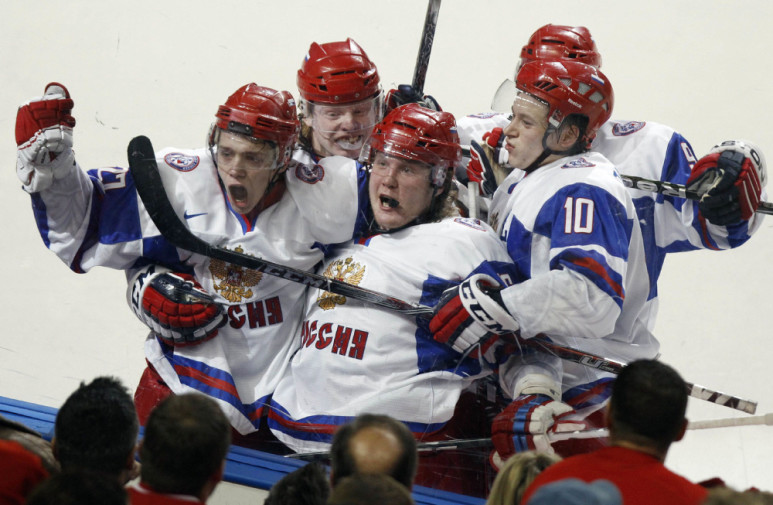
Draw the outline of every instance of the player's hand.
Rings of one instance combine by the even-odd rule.
[[[17,111],[15,134],[17,149],[17,174],[24,185],[24,189],[32,193],[48,188],[57,176],[65,176],[67,172],[65,168],[74,164],[72,153],[73,139],[72,135],[75,120],[71,114],[73,102],[66,88],[58,83],[49,83],[45,89],[44,95],[33,99],[21,105]]]
[[[498,184],[495,173],[507,174],[507,169],[503,168],[508,159],[508,152],[503,148],[505,137],[502,128],[496,127],[491,132],[487,132],[482,136],[485,143],[481,144],[474,140],[471,141],[470,150],[470,161],[467,167],[468,180],[479,183],[481,195],[486,196],[492,196]]]
[[[155,270],[155,266],[136,277],[131,287],[131,304],[137,316],[157,335],[167,344],[175,346],[187,346],[199,344],[216,336],[219,328],[226,323],[227,317],[220,305],[214,302],[197,281],[189,274]]]
[[[493,277],[483,274],[475,274],[464,281],[458,286],[449,289],[444,292],[435,308],[435,313],[430,321],[429,328],[435,340],[451,347],[458,352],[467,353],[473,346],[482,345],[481,354],[495,342],[492,335],[511,333],[519,330],[519,324],[507,311],[501,298],[501,286]]]
[[[387,92],[385,103],[385,114],[398,107],[410,103],[416,103],[423,107],[438,111],[442,111],[442,109],[437,101],[431,95],[423,95],[419,93],[409,84],[400,84],[397,89],[392,89]]]
[[[35,98],[20,106],[17,111],[15,131],[16,142],[20,156],[30,163],[39,164],[50,162],[60,153],[67,149],[72,148],[72,132],[76,122],[71,113],[74,104],[66,88],[58,83],[50,83],[46,86],[44,96]]]
[[[491,457],[491,463],[497,470],[501,467],[501,463],[517,452],[535,450],[554,453],[547,435],[552,431],[576,431],[585,429],[585,423],[578,421],[563,421],[566,417],[575,412],[570,406],[554,399],[550,396],[545,394],[527,394],[518,396],[513,402],[494,418],[492,425],[492,440],[495,450]]]
[[[766,182],[766,167],[760,150],[748,142],[740,141],[727,141],[712,148],[709,154],[700,159],[693,168],[686,188],[702,196],[698,204],[701,214],[711,223],[722,226],[736,224],[753,216],[760,202],[762,190]]]

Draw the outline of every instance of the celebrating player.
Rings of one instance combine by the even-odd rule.
[[[52,82],[41,97],[19,107],[16,126],[18,153],[17,171],[32,200],[38,226],[46,245],[77,273],[99,266],[128,270],[150,263],[164,266],[140,269],[132,283],[132,304],[140,317],[156,330],[144,343],[148,366],[135,395],[139,417],[144,420],[152,407],[168,394],[199,391],[217,400],[238,432],[245,434],[259,430],[266,400],[280,378],[299,329],[305,286],[176,249],[158,233],[136,193],[130,172],[122,168],[104,168],[83,172],[75,161],[72,148],[72,101],[65,87]],[[300,127],[291,93],[249,84],[237,89],[219,109],[205,149],[165,149],[156,154],[161,175],[176,211],[196,235],[227,248],[300,269],[310,269],[323,258],[319,245],[351,239],[358,213],[358,174],[353,161],[335,156],[312,166],[298,165],[290,160]]]
[[[470,435],[462,425],[475,423],[483,409],[456,407],[471,404],[458,399],[475,378],[492,372],[484,362],[469,357],[460,361],[460,355],[432,339],[425,321],[316,289],[309,289],[301,335],[301,345],[274,394],[268,422],[276,436],[295,451],[327,450],[336,427],[365,412],[387,414],[407,423],[418,439],[429,440]],[[370,232],[350,243],[333,248],[320,269],[326,276],[374,290],[388,293],[410,302],[433,306],[445,290],[475,274],[497,284],[496,277],[512,268],[511,261],[493,231],[477,220],[458,218],[449,193],[453,168],[461,156],[453,115],[410,104],[394,109],[375,128],[362,156],[369,172]],[[458,472],[459,463],[443,467],[437,454],[435,472],[428,470],[426,459],[420,466],[417,484],[429,485],[443,474]],[[457,475],[456,486],[470,486]],[[454,487],[445,479],[444,488]]]
[[[301,145],[318,159],[325,156],[338,155],[356,159],[375,124],[381,119],[384,99],[376,66],[358,44],[352,38],[345,41],[320,44],[312,43],[297,75],[297,83],[301,99],[299,108],[302,122]]]
[[[491,221],[515,263],[518,273],[513,285],[498,291],[482,284],[478,290],[461,291],[439,308],[430,326],[435,338],[457,347],[459,338],[469,342],[496,330],[491,324],[491,318],[518,329],[525,339],[544,333],[558,343],[624,361],[657,355],[658,343],[646,326],[643,312],[648,291],[640,229],[633,202],[614,167],[600,154],[587,150],[597,130],[611,116],[614,92],[606,76],[594,67],[578,62],[534,62],[523,65],[517,77],[518,94],[512,106],[513,119],[504,131],[509,164],[523,169],[512,171],[497,188],[492,203]],[[544,434],[555,418],[582,406],[598,410],[608,395],[609,375],[541,353],[514,356],[503,385],[514,384],[514,388],[505,392],[515,400],[493,422],[492,434],[498,454],[504,459],[519,449],[548,448]],[[508,313],[507,319],[495,314]]]

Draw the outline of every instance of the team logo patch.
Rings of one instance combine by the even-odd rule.
[[[323,180],[325,174],[324,169],[321,165],[315,164],[311,166],[304,164],[298,164],[296,167],[295,174],[298,179],[309,184],[314,184]]]
[[[485,228],[482,223],[479,219],[467,218],[458,217],[453,220],[456,222],[474,229],[481,231],[485,231]]]
[[[328,265],[323,274],[324,277],[333,279],[357,286],[361,282],[365,272],[365,267],[354,261],[352,257],[341,260],[337,260]],[[343,305],[346,301],[346,297],[342,295],[338,295],[325,291],[317,298],[317,303],[322,310],[329,310],[334,308],[338,305]]]
[[[258,285],[264,273],[236,266],[217,259],[213,259],[210,264],[209,269],[213,277],[213,286],[216,291],[229,301],[234,303],[238,303],[245,299],[253,297],[253,292],[251,288]],[[237,246],[235,252],[243,253],[241,246]]]
[[[638,131],[642,129],[646,124],[646,122],[638,121],[631,121],[626,123],[617,123],[613,126],[612,131],[613,135],[618,136],[624,136],[629,135]]]
[[[561,168],[563,169],[566,168],[575,168],[592,167],[596,165],[588,161],[585,158],[581,157],[564,164]]]
[[[164,156],[164,160],[166,164],[175,169],[182,172],[187,172],[191,171],[197,167],[200,161],[199,156],[195,156],[178,153],[170,153]]]

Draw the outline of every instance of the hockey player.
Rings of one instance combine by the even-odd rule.
[[[85,272],[96,266],[128,270],[150,263],[163,266],[140,270],[133,281],[132,304],[137,314],[156,330],[144,342],[148,366],[135,395],[139,417],[144,420],[152,408],[167,394],[200,391],[216,399],[239,434],[249,434],[259,429],[266,401],[282,374],[299,329],[305,286],[176,249],[158,233],[136,193],[130,172],[122,168],[104,168],[83,172],[75,161],[72,148],[72,101],[65,87],[52,82],[41,97],[19,107],[16,126],[18,151],[17,172],[31,198],[37,223],[45,244],[76,272]],[[351,239],[358,211],[358,174],[351,159],[329,158],[313,166],[298,165],[290,160],[300,127],[291,93],[249,84],[237,89],[219,109],[205,149],[165,149],[156,154],[160,172],[175,209],[195,234],[218,245],[300,269],[310,269],[324,257],[318,245]],[[172,325],[177,331],[164,333]]]
[[[353,40],[349,38],[344,41],[324,43],[312,43],[297,75],[297,84],[301,100],[299,105],[302,124],[300,146],[316,160],[326,156],[337,155],[357,159],[363,146],[374,126],[383,117],[383,113],[406,103],[417,103],[435,110],[441,109],[432,96],[418,94],[410,85],[403,85],[389,91],[385,100],[380,83],[380,79],[376,66],[361,47]]]
[[[328,450],[335,429],[361,413],[388,414],[406,423],[418,440],[437,440],[449,437],[469,436],[463,424],[474,425],[483,411],[463,408],[472,398],[461,395],[477,377],[492,373],[486,362],[468,357],[460,360],[459,354],[432,339],[426,321],[316,289],[310,289],[306,301],[306,311],[301,331],[301,344],[274,393],[268,423],[277,437],[296,452]],[[376,127],[362,155],[369,171],[370,230],[367,234],[347,244],[335,247],[319,269],[326,276],[395,296],[410,302],[433,306],[445,290],[462,282],[472,274],[487,274],[491,279],[512,269],[512,262],[493,231],[481,222],[458,217],[449,193],[453,168],[461,156],[453,115],[409,104],[393,110]],[[417,484],[469,491],[477,482],[467,482],[456,474],[462,462],[449,463],[442,454],[422,459]]]
[[[345,41],[320,44],[312,43],[297,75],[297,83],[301,99],[299,105],[302,124],[301,145],[318,159],[329,155],[339,155],[356,159],[373,127],[382,118],[384,98],[376,66],[358,44],[352,38]]]
[[[633,201],[613,166],[605,157],[588,149],[593,136],[613,111],[613,90],[607,78],[597,69],[581,62],[534,62],[522,65],[517,77],[518,94],[512,106],[513,119],[504,130],[509,165],[522,168],[511,172],[496,189],[491,208],[491,222],[515,262],[518,273],[512,286],[500,290],[485,279],[471,278],[472,290],[452,292],[445,296],[429,326],[434,338],[464,352],[466,346],[491,332],[502,333],[491,321],[497,321],[507,328],[517,327],[523,339],[545,334],[558,343],[623,361],[656,356],[659,345],[647,326],[645,309],[648,290],[641,235]],[[494,466],[517,450],[550,449],[545,433],[558,416],[567,417],[576,410],[598,411],[609,394],[610,374],[560,360],[543,352],[513,356],[501,383],[515,386],[505,391],[514,401],[493,420],[492,435],[495,445]],[[574,415],[568,429],[578,429]]]
[[[706,195],[700,203],[673,196],[633,189],[629,189],[633,198],[642,232],[649,283],[648,301],[644,311],[649,329],[654,327],[658,301],[657,282],[666,254],[699,249],[720,250],[741,246],[760,226],[763,217],[753,212],[762,197],[766,178],[765,162],[759,149],[747,142],[729,141],[715,147],[711,153],[697,162],[690,144],[677,132],[667,126],[647,121],[610,121],[602,124],[591,146],[610,160],[621,174],[687,185]],[[507,163],[502,127],[507,126],[509,114],[489,114],[460,118],[460,136],[472,143],[473,159],[468,167],[471,178],[480,180],[485,192],[491,194],[512,169]],[[546,25],[537,30],[522,49],[518,68],[528,61],[543,60],[582,61],[597,67],[601,67],[601,56],[587,28],[552,25]],[[479,146],[474,139],[486,135]]]

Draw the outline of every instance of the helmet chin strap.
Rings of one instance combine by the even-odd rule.
[[[561,151],[556,151],[547,146],[547,141],[549,136],[560,131],[560,125],[559,128],[548,128],[543,136],[542,141],[543,152],[528,166],[523,170],[528,174],[539,168],[546,158],[553,154],[560,155],[567,155],[571,152],[571,148]]]

